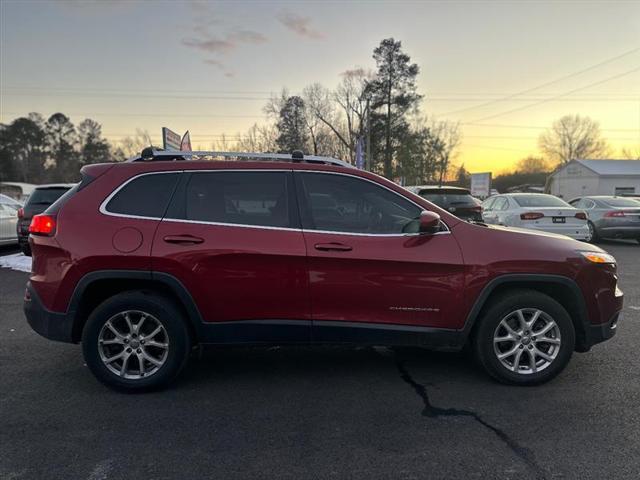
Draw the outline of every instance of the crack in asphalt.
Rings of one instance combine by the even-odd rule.
[[[454,408],[440,408],[431,404],[426,386],[417,382],[411,375],[407,369],[403,361],[395,354],[396,364],[398,370],[403,381],[409,385],[423,401],[424,407],[422,411],[422,415],[429,418],[455,416],[470,417],[495,434],[512,452],[525,463],[528,468],[534,473],[537,479],[544,479],[548,478],[547,472],[537,464],[533,452],[522,446],[505,432],[482,418],[479,414],[471,410],[458,409]]]

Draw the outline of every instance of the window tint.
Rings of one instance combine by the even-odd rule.
[[[419,225],[418,219],[422,209],[399,195],[365,180],[343,175],[315,173],[300,173],[307,197],[308,209],[311,218],[303,218],[303,226],[308,229],[352,233],[385,234],[417,233]]]
[[[609,206],[614,207],[640,207],[640,202],[636,201],[632,199],[618,198],[609,198],[602,201]]]
[[[66,186],[61,188],[45,188],[35,189],[30,196],[27,203],[29,205],[49,205],[53,204],[56,200],[69,190]]]
[[[446,193],[435,193],[426,191],[428,192],[421,192],[420,196],[433,203],[441,207],[446,208],[457,205],[462,205],[475,204],[474,198],[470,194]]]
[[[521,195],[513,197],[517,204],[523,207],[566,207],[568,206],[567,202],[556,197],[551,195],[539,194],[534,194],[532,195]]]
[[[164,173],[160,174],[151,174],[145,175],[135,178],[124,186],[109,202],[106,207],[107,212],[146,217],[159,218],[163,217],[177,181],[179,177],[180,173]]]
[[[294,227],[297,222],[293,216],[295,209],[291,208],[289,199],[288,176],[287,172],[201,172],[192,174],[184,192],[185,204],[184,211],[179,214],[181,218],[190,220],[234,224],[289,228]]]

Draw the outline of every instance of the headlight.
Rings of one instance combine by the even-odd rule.
[[[581,251],[577,253],[579,253],[586,259],[590,262],[594,263],[605,264],[611,264],[615,265],[616,261],[614,257],[608,253],[587,251]]]

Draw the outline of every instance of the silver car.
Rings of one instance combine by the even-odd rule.
[[[587,212],[590,235],[589,241],[594,242],[601,238],[613,238],[636,239],[640,244],[640,202],[630,198],[611,196],[587,196],[573,199],[568,203]]]
[[[17,232],[16,228],[18,219],[18,210],[19,206],[11,203],[0,203],[0,246],[18,244]]]

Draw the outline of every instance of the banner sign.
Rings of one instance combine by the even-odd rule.
[[[490,196],[491,186],[491,179],[492,175],[490,171],[485,173],[474,173],[470,175],[471,183],[471,195],[478,198],[484,199]]]
[[[164,150],[174,150],[178,151],[181,150],[181,139],[180,135],[176,133],[165,127],[163,127],[162,132],[163,146]]]
[[[180,150],[183,151],[190,151],[192,150],[189,131],[187,131],[182,138],[180,145]]]

